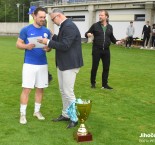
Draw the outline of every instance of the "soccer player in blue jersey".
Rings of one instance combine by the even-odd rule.
[[[39,37],[46,38],[50,39],[51,35],[50,31],[45,27],[43,26],[45,22],[46,15],[46,11],[43,8],[39,7],[34,11],[34,23],[27,26],[23,28],[20,32],[19,37],[16,43],[17,48],[18,48],[25,51],[24,61],[22,73],[22,86],[23,88],[20,99],[20,121],[18,121],[22,124],[26,124],[27,123],[26,116],[26,110],[31,89],[36,88],[35,93],[35,103],[34,112],[33,116],[37,117],[40,121],[45,119],[42,115],[40,111],[41,104],[43,96],[43,89],[47,87],[48,87],[48,68],[46,54],[46,50],[48,50],[47,46],[43,46],[42,48],[37,48],[36,44],[29,43],[29,38],[35,37]]]
[[[36,10],[37,7],[36,6],[32,6],[29,8],[29,11],[28,14],[29,14],[29,24],[33,24],[34,23],[34,19],[33,19],[34,12]],[[53,80],[53,77],[52,74],[48,71],[48,81],[49,83]],[[47,21],[45,20],[44,26],[47,27]],[[51,31],[51,30],[50,30]],[[51,33],[52,33],[52,32]]]

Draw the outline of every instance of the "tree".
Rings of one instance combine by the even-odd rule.
[[[23,18],[24,18],[24,22],[28,22],[29,19],[28,12],[30,6],[30,2],[32,1],[29,0],[0,0],[0,8],[1,12],[0,17],[0,22],[18,22],[18,9],[16,4],[18,3],[20,4],[19,9],[19,22],[23,22]]]

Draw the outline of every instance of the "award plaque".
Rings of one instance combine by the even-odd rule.
[[[76,111],[78,119],[80,123],[80,127],[78,128],[77,132],[74,132],[73,137],[74,135],[74,139],[78,142],[81,142],[92,141],[92,134],[86,129],[85,124],[84,124],[88,117],[91,110],[92,102],[91,100],[82,100],[82,103],[75,103]]]

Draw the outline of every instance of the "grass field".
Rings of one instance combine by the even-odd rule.
[[[155,144],[155,138],[140,138],[141,133],[147,133],[145,134],[155,133],[155,56],[155,51],[143,50],[133,48],[131,49],[127,49],[121,46],[111,46],[111,65],[109,79],[109,85],[113,87],[113,90],[101,90],[101,78],[102,66],[100,64],[97,76],[97,89],[90,89],[91,50],[91,44],[83,44],[83,49],[84,65],[77,76],[75,87],[75,91],[76,97],[91,99],[93,103],[91,112],[89,118],[86,122],[87,128],[93,135],[93,141],[88,143],[79,143],[85,145],[146,145]],[[58,88],[57,76],[55,64],[55,57],[54,50],[47,54],[49,65],[49,70],[52,74],[54,78],[49,87],[45,91],[44,97],[41,110],[46,119],[45,121],[39,121],[33,117],[34,103],[34,89],[31,93],[27,110],[27,118],[28,122],[27,125],[23,125],[19,124],[19,99],[22,88],[21,87],[21,73],[24,55],[24,51],[18,50],[15,46],[17,37],[0,37],[0,87],[1,85],[0,94],[0,145],[75,145],[77,144],[73,137],[73,132],[77,130],[78,127],[71,129],[66,129],[67,122],[61,122],[55,123],[50,120],[53,118],[58,117],[61,113],[61,100]]]

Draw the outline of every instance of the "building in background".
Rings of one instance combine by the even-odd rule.
[[[114,34],[118,40],[126,37],[126,26],[127,28],[129,22],[132,21],[134,22],[135,32],[135,33],[134,37],[138,37],[141,38],[142,29],[144,24],[145,24],[145,21],[150,21],[151,26],[155,21],[155,1],[153,0],[101,0],[41,0],[43,1],[32,2],[31,5],[41,6],[46,8],[49,13],[52,8],[61,8],[65,13],[65,15],[72,19],[78,27],[81,33],[82,38],[86,37],[84,35],[87,29],[94,23],[99,20],[98,15],[98,14],[101,9],[105,9],[108,10],[110,16],[109,21],[113,26],[114,32]],[[48,18],[48,27],[52,28],[57,34],[59,28],[55,26],[50,20],[50,18]]]
[[[62,9],[67,16],[73,20],[78,27],[81,33],[81,38],[85,38],[84,34],[88,29],[91,25],[99,20],[98,15],[98,14],[101,9],[107,9],[110,15],[110,22],[113,26],[114,30],[114,34],[118,40],[126,37],[126,26],[127,28],[129,22],[132,21],[134,22],[135,32],[134,38],[137,37],[141,38],[141,34],[142,32],[143,26],[145,23],[145,21],[150,21],[150,23],[151,27],[154,22],[155,24],[155,0],[101,0],[45,0],[39,1],[31,2],[31,6],[34,5],[37,7],[39,6],[44,7],[46,8],[48,12],[50,12],[52,8],[56,8],[57,7]],[[22,27],[29,24],[24,22],[20,23],[0,23],[0,35],[17,35]],[[54,30],[55,33],[59,32],[58,31],[58,27],[57,27],[52,23],[50,18],[48,14],[47,17],[47,21],[48,25],[47,26]]]

